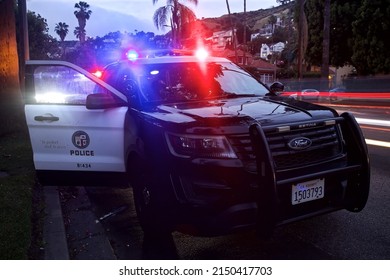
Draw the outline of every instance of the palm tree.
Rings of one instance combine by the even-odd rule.
[[[164,29],[166,26],[170,26],[172,35],[172,42],[174,47],[178,47],[179,45],[183,25],[192,22],[196,20],[196,17],[194,13],[190,8],[183,4],[178,0],[167,0],[166,5],[161,7],[156,10],[153,16],[153,20],[155,25],[158,29]],[[196,5],[198,4],[198,0],[184,0],[190,3]],[[154,6],[159,0],[153,0]]]
[[[76,38],[80,40],[81,43],[81,38],[84,37],[84,39],[86,34],[85,29],[81,29],[80,27],[75,27],[74,34],[76,37]]]
[[[78,9],[75,12],[74,10],[74,14],[78,20],[79,27],[80,31],[78,32],[80,37],[79,38],[81,43],[83,43],[85,42],[85,38],[86,32],[85,30],[86,22],[90,17],[93,11],[89,10],[90,5],[86,2],[80,1],[80,2],[75,4],[74,8]]]
[[[68,25],[64,22],[60,22],[56,24],[55,29],[56,34],[59,35],[60,38],[62,42],[66,39],[65,38],[69,31],[69,25]]]
[[[65,47],[64,42],[65,38],[69,31],[69,25],[68,25],[64,22],[60,22],[58,23],[57,23],[54,30],[55,30],[56,34],[60,37],[62,45],[63,45],[62,54],[61,56],[63,57],[65,53]]]
[[[275,15],[271,15],[268,19],[268,22],[271,26],[272,34],[273,34],[275,30],[275,26],[277,22],[277,17]]]

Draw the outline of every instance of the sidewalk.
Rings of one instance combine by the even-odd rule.
[[[44,186],[45,206],[45,217],[43,229],[45,253],[45,260],[112,260],[117,259],[115,255],[109,241],[101,224],[96,222],[96,217],[93,211],[88,197],[83,187],[76,187],[76,194],[66,201],[65,212],[61,207],[58,187],[54,186]],[[67,233],[64,222],[64,217],[67,224],[71,224]]]

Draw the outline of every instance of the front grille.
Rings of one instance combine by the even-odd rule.
[[[325,126],[323,127],[317,127],[300,130],[296,130],[279,133],[266,133],[266,137],[276,166],[279,169],[302,166],[333,158],[341,153],[341,147],[338,134],[335,126]],[[304,137],[308,138],[312,141],[312,145],[308,148],[303,150],[293,150],[288,146],[288,142],[297,137]]]
[[[270,132],[265,131],[266,138],[273,158],[274,164],[277,169],[284,169],[303,166],[331,159],[339,155],[342,151],[339,134],[336,125],[326,126],[291,130],[283,132],[270,131]],[[256,171],[256,164],[249,133],[244,135],[238,135],[230,136],[229,139],[239,158],[243,161],[245,168],[249,171]],[[303,150],[292,150],[288,145],[289,141],[298,137],[304,137],[308,138],[312,141],[312,145],[308,148]]]

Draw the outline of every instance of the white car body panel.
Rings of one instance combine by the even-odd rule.
[[[125,132],[124,125],[128,107],[124,106],[106,109],[87,109],[85,104],[73,104],[65,99],[77,100],[73,102],[85,102],[87,95],[94,93],[88,91],[88,94],[80,93],[71,93],[78,83],[88,83],[88,89],[96,85],[108,90],[122,100],[127,100],[125,96],[86,71],[72,64],[64,62],[40,61],[36,62],[30,62],[26,64],[46,67],[44,71],[34,73],[35,95],[36,102],[27,102],[25,106],[25,115],[33,151],[33,159],[36,170],[73,171],[126,172],[125,159],[126,155],[125,142]],[[54,102],[41,100],[54,95]],[[54,74],[57,66],[61,69],[58,75]],[[69,80],[64,79],[61,73],[66,73]],[[68,86],[66,93],[64,84]],[[53,69],[53,75],[49,72]],[[71,69],[68,74],[67,68]],[[51,86],[54,90],[49,89]]]

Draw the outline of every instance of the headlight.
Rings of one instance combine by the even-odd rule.
[[[211,158],[219,158],[232,159],[237,157],[231,146],[225,136],[208,136],[186,135],[166,133],[166,137],[169,148],[171,153],[176,156],[181,157],[188,158],[192,157]]]

